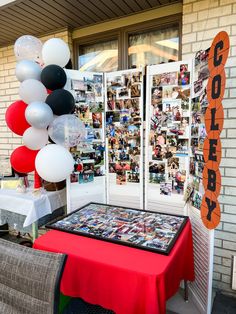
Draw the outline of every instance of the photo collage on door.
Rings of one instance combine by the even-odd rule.
[[[150,124],[148,149],[149,171],[149,184],[160,184],[160,194],[168,196],[175,194],[183,195],[186,178],[187,159],[189,155],[190,117],[190,80],[191,70],[189,64],[179,63],[176,67],[176,71],[161,73],[155,74],[151,76],[150,87],[149,125]]]
[[[117,185],[124,185],[130,183],[140,183],[140,167],[141,145],[141,137],[142,109],[143,75],[141,70],[134,70],[122,71],[106,74],[106,88],[107,92],[106,99],[106,137],[108,140],[108,163],[109,175],[113,174],[116,176],[115,180]]]
[[[104,111],[103,88],[103,74],[93,73],[79,73],[76,71],[72,71],[78,73],[70,76],[70,72],[68,70],[69,84],[70,92],[74,95],[76,108],[75,111],[75,115],[84,123],[86,130],[85,140],[77,145],[76,147],[71,148],[71,152],[75,160],[74,172],[71,176],[71,182],[85,183],[94,181],[94,177],[102,176],[105,175],[105,154],[104,131]]]
[[[194,76],[193,85],[194,89],[193,94],[191,110],[191,115],[192,119],[191,124],[191,148],[192,150],[190,160],[190,181],[191,195],[190,202],[195,208],[200,209],[203,195],[204,195],[204,188],[202,182],[202,178],[204,166],[203,147],[204,142],[206,135],[205,123],[204,118],[207,107],[208,106],[207,93],[206,89],[209,77],[208,62],[209,49],[205,50],[202,50],[196,53],[194,63]]]

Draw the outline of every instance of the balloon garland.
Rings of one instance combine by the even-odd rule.
[[[75,107],[75,102],[73,96],[67,91],[63,89],[66,83],[66,74],[63,68],[68,62],[70,58],[70,51],[68,46],[63,40],[56,38],[50,39],[43,44],[37,37],[26,35],[17,39],[14,46],[14,52],[17,60],[16,71],[16,76],[20,83],[19,94],[21,99],[10,105],[6,112],[6,122],[11,131],[18,135],[23,136],[23,141],[24,145],[15,149],[12,153],[10,159],[13,169],[18,172],[23,173],[35,172],[34,188],[37,189],[41,187],[41,178],[50,182],[59,182],[67,178],[74,169],[74,161],[67,148],[77,145],[85,137],[85,127],[81,121],[72,114]],[[53,140],[53,144],[49,143],[49,135]]]

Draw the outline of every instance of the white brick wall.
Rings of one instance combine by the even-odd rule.
[[[11,154],[12,150],[21,145],[22,142],[20,137],[12,133],[8,128],[5,122],[5,114],[6,110],[11,103],[19,99],[18,93],[19,83],[15,76],[15,70],[16,62],[13,50],[13,44],[11,46],[0,48],[0,156],[8,156]],[[72,42],[70,33],[66,30],[49,35],[40,38],[43,42],[53,37],[57,37],[62,39],[69,44],[72,49]]]
[[[215,237],[214,276],[214,287],[227,293],[236,294],[231,288],[231,261],[232,255],[236,255],[236,164],[236,0],[183,0],[183,25],[182,52],[183,58],[192,57],[194,53],[200,49],[204,49],[209,47],[214,37],[219,31],[223,30],[227,31],[230,37],[230,43],[231,47],[228,61],[226,65],[227,82],[225,96],[223,103],[225,114],[224,129],[221,135],[223,152],[222,153],[221,172],[222,176],[222,193],[219,198],[221,205],[222,212],[221,223],[216,232]]]

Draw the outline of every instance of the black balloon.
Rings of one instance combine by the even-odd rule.
[[[48,136],[48,141],[52,144],[57,144],[49,137]]]
[[[52,110],[55,115],[59,115],[68,114],[74,111],[75,107],[75,102],[74,98],[72,94],[66,90],[62,89],[56,89],[58,90],[54,90],[46,99],[46,103],[50,106]]]
[[[60,66],[56,65],[48,65],[42,70],[41,75],[41,80],[45,87],[50,90],[54,90],[62,88],[65,86],[67,78],[66,75],[65,71]]]

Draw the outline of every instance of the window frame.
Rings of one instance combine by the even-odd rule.
[[[169,16],[139,23],[130,25],[125,27],[118,28],[114,30],[107,31],[96,34],[92,34],[88,36],[83,37],[74,40],[74,61],[75,69],[78,69],[78,61],[80,46],[92,44],[100,42],[108,40],[106,41],[117,39],[118,41],[118,70],[128,69],[128,39],[129,35],[144,32],[155,30],[162,29],[166,27],[170,27],[174,24],[178,24],[179,38],[179,47],[178,60],[182,59],[181,58],[182,52],[182,14],[178,14]]]
[[[121,65],[121,61],[120,50],[119,48],[121,44],[120,42],[121,40],[121,36],[120,31],[110,31],[102,33],[101,33],[89,35],[90,36],[83,37],[79,39],[74,41],[74,61],[75,69],[79,70],[79,57],[80,47],[86,45],[90,45],[98,43],[100,40],[100,42],[112,40],[118,40],[118,70],[120,69]]]

